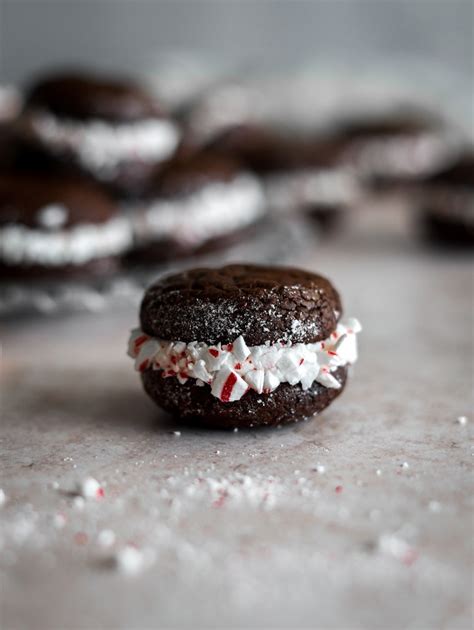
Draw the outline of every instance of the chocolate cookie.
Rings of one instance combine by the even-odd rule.
[[[171,161],[157,175],[145,198],[128,206],[128,211],[135,225],[136,247],[130,258],[136,261],[160,261],[167,258],[192,254],[211,244],[216,245],[246,230],[263,216],[265,209],[264,191],[255,176],[241,169],[236,161],[204,153]]]
[[[3,278],[43,276],[60,276],[90,272],[102,272],[116,269],[118,256],[124,253],[131,245],[131,230],[127,221],[117,213],[115,206],[101,189],[90,183],[80,180],[33,174],[12,172],[0,175],[0,273]]]
[[[231,265],[218,269],[197,269],[161,279],[146,291],[140,310],[140,328],[132,331],[128,352],[135,360],[136,369],[141,372],[145,390],[165,410],[202,425],[220,428],[263,426],[295,421],[321,411],[341,392],[346,381],[348,366],[357,360],[356,334],[361,328],[356,319],[340,321],[342,309],[338,293],[327,279],[303,270],[249,265]]]
[[[428,237],[435,242],[458,246],[465,246],[472,247],[474,243],[474,150],[465,152],[456,163],[433,176],[425,181],[420,195],[421,215],[422,225]]]
[[[83,73],[53,75],[41,80],[31,88],[28,94],[20,128],[23,137],[57,159],[77,168],[112,186],[121,193],[130,194],[140,192],[157,166],[170,158],[178,147],[180,134],[177,124],[168,117],[159,103],[141,87],[125,80],[104,78]]]
[[[246,124],[241,124],[225,130],[210,142],[209,147],[212,151],[225,156],[237,158],[251,170],[257,173],[263,178],[270,208],[280,212],[287,212],[295,209],[304,211],[318,221],[321,227],[329,228],[336,225],[342,215],[357,197],[359,193],[357,182],[353,174],[341,168],[338,164],[343,145],[331,139],[308,135],[303,136],[287,132],[278,132],[275,128]]]
[[[434,172],[449,162],[459,149],[459,137],[438,115],[424,109],[408,105],[403,105],[372,116],[347,118],[341,121],[335,139],[342,148],[340,159],[342,163],[354,168],[361,177],[378,185],[388,186],[394,184],[398,185],[418,180]]]

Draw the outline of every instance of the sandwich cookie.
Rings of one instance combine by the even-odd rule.
[[[32,87],[28,94],[20,128],[22,135],[49,154],[66,163],[78,167],[100,181],[110,183],[122,194],[132,194],[141,190],[158,165],[171,158],[178,146],[181,134],[177,125],[165,112],[157,100],[141,87],[125,80],[95,76],[81,73],[53,75],[42,80]]]
[[[136,251],[130,256],[137,261],[159,261],[173,257],[190,255],[202,249],[223,244],[235,236],[240,235],[262,218],[266,209],[266,201],[263,188],[256,176],[243,169],[233,160],[208,154],[198,154],[184,159],[176,159],[167,164],[157,176],[145,199],[128,205],[127,209],[135,227]]]
[[[455,164],[443,170],[425,181],[420,191],[421,224],[428,238],[435,242],[456,246],[473,247],[474,243],[474,150],[470,149],[465,151]]]
[[[275,128],[246,124],[241,124],[225,131],[213,139],[209,147],[217,153],[238,159],[251,170],[260,175],[264,183],[270,209],[280,213],[297,210],[309,215],[319,223],[320,227],[328,229],[333,227],[338,223],[345,212],[357,199],[360,194],[360,189],[356,178],[350,170],[339,165],[338,161],[342,146],[327,138],[291,134],[287,131],[279,133]]]
[[[28,278],[36,276],[65,276],[89,273],[103,273],[115,270],[118,265],[118,257],[130,249],[132,238],[129,222],[117,212],[114,204],[102,190],[89,182],[70,178],[59,179],[52,176],[17,173],[0,174],[0,273],[3,278],[17,277]]]
[[[342,307],[338,293],[328,280],[318,275],[297,269],[242,265],[229,265],[218,269],[196,269],[161,279],[146,291],[140,310],[140,327],[131,332],[128,351],[141,375],[145,391],[162,409],[199,425],[220,428],[260,427],[296,421],[322,411],[343,391],[349,368],[357,359],[356,335],[362,329],[356,319],[341,319]]]

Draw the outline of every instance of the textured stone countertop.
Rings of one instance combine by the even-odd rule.
[[[467,628],[471,626],[472,490],[470,435],[472,428],[472,259],[465,255],[440,253],[423,246],[408,233],[405,213],[387,206],[361,210],[344,233],[295,254],[293,262],[328,275],[341,291],[347,314],[361,319],[360,359],[345,393],[321,417],[283,429],[232,433],[200,431],[180,426],[160,415],[143,393],[124,349],[129,328],[136,324],[136,306],[98,313],[12,322],[2,326],[3,356],[1,442],[1,483],[6,499],[0,513],[1,626],[7,630],[181,627],[275,627],[350,628]],[[101,482],[105,497],[83,501],[69,494],[75,483],[91,475]]]

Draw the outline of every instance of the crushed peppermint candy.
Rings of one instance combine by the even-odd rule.
[[[113,546],[116,540],[116,536],[113,530],[105,529],[100,531],[97,537],[97,541],[98,545],[105,548]]]
[[[91,477],[88,477],[78,482],[77,483],[75,488],[77,496],[87,499],[102,499],[105,495],[104,491],[100,483],[95,479]]]
[[[118,571],[124,574],[132,576],[141,572],[146,566],[147,562],[143,552],[132,545],[126,545],[117,551],[114,557],[114,564]]]
[[[64,528],[67,522],[67,519],[64,513],[56,513],[53,517],[52,521],[54,526],[56,529],[60,529]]]
[[[240,399],[251,389],[260,394],[269,394],[284,382],[294,385],[300,384],[304,390],[309,389],[315,381],[328,388],[340,389],[341,385],[332,373],[339,367],[354,363],[357,359],[357,346],[356,335],[361,329],[360,323],[354,318],[338,323],[336,330],[324,341],[308,344],[281,341],[248,347],[243,337],[239,336],[233,343],[212,345],[196,341],[187,344],[180,341],[167,341],[154,338],[137,329],[132,331],[129,341],[128,354],[135,359],[135,370],[142,372],[148,369],[160,370],[164,378],[175,377],[182,385],[190,379],[196,379],[196,385],[209,384],[213,395],[223,402],[232,402]]]
[[[82,510],[83,509],[85,505],[85,501],[83,497],[81,496],[75,496],[73,502],[73,507],[78,510]]]
[[[414,548],[406,541],[394,534],[382,534],[379,538],[377,547],[381,553],[392,557],[400,561],[407,566],[410,566],[417,558],[418,554]]]

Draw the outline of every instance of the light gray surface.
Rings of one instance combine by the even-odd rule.
[[[404,214],[380,206],[354,216],[352,230],[301,255],[299,263],[329,275],[342,292],[347,314],[359,317],[363,324],[359,363],[345,393],[320,418],[281,430],[231,433],[181,429],[181,436],[173,436],[174,423],[159,416],[143,393],[124,349],[128,328],[137,323],[134,310],[4,326],[2,452],[2,485],[8,498],[1,512],[1,610],[4,629],[199,627],[442,628],[471,627],[472,483],[469,438],[472,428],[472,260],[464,256],[440,254],[424,248],[407,236]],[[99,531],[111,528],[117,535],[116,549],[128,541],[138,545],[151,565],[135,576],[124,575],[108,562],[114,549],[104,549],[96,542]],[[74,508],[74,500],[51,485],[56,481],[64,489],[90,474],[105,484],[105,499]],[[54,515],[61,513],[67,518],[64,528],[55,528]],[[470,417],[466,425],[456,421],[463,415]],[[313,470],[324,464],[325,473]]]

